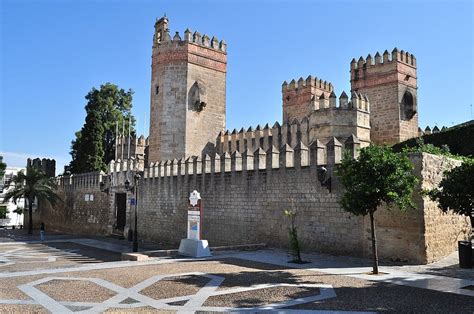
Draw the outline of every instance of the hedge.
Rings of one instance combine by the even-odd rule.
[[[440,148],[444,145],[448,145],[451,154],[469,157],[474,157],[474,123],[470,123],[454,127],[453,127],[441,132],[421,136],[425,144],[431,144]],[[392,146],[393,150],[399,152],[405,147],[417,147],[417,138],[413,138],[402,142],[401,142]]]

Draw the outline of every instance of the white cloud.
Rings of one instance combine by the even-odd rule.
[[[64,165],[68,164],[70,162],[66,158],[55,156],[47,156],[40,154],[30,153],[26,153],[8,152],[0,151],[0,156],[3,156],[3,160],[7,165],[7,167],[26,167],[27,159],[30,158],[34,159],[35,158],[41,158],[56,159],[56,174],[62,173],[64,169]]]

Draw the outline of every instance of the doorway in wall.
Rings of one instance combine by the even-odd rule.
[[[116,228],[121,231],[123,231],[126,223],[126,203],[127,199],[126,197],[126,193],[116,193]]]

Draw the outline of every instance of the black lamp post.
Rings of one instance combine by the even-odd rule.
[[[138,202],[138,193],[139,181],[141,177],[139,173],[137,172],[134,176],[134,186],[131,186],[129,180],[127,179],[125,183],[125,187],[127,191],[134,191],[135,193],[135,214],[134,221],[133,240],[132,251],[137,253],[138,249],[138,232],[137,228],[138,224],[137,222],[138,218],[137,212]]]

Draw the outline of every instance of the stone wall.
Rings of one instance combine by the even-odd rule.
[[[444,213],[438,208],[437,204],[428,198],[420,195],[421,190],[428,190],[437,186],[441,180],[444,171],[460,165],[460,161],[445,157],[424,153],[410,154],[410,158],[414,165],[414,171],[420,182],[412,196],[417,209],[409,209],[405,212],[400,212],[397,207],[390,210],[384,207],[377,211],[375,216],[379,251],[380,256],[392,260],[425,264],[434,262],[451,253],[457,249],[457,241],[467,237],[470,224],[468,218],[452,213]],[[370,220],[367,216],[365,220],[365,237],[370,239]],[[370,243],[367,241],[366,254],[370,256],[371,248]]]
[[[192,160],[182,163],[172,161],[161,163],[152,169],[145,169],[145,178],[141,184],[139,199],[140,236],[148,240],[177,246],[181,238],[186,237],[186,204],[190,191],[198,190],[203,198],[204,211],[203,236],[214,246],[263,242],[272,247],[288,247],[288,221],[283,215],[283,210],[291,208],[298,211],[298,230],[303,250],[357,256],[371,257],[370,225],[368,217],[357,217],[344,212],[338,204],[343,190],[333,174],[332,179],[333,184],[331,193],[318,182],[316,169],[319,163],[310,161],[303,167],[296,151],[279,152],[277,156],[278,166],[272,168],[270,152],[259,151],[253,157],[252,166],[246,170],[247,157],[243,156],[243,166],[236,166],[240,153],[224,154],[219,160],[215,158]],[[454,251],[457,239],[463,238],[468,229],[468,220],[453,214],[443,214],[434,203],[419,195],[420,188],[427,189],[440,180],[443,170],[456,165],[457,161],[427,154],[413,154],[411,158],[415,166],[415,174],[422,180],[414,195],[415,209],[402,212],[395,208],[389,210],[382,208],[375,214],[380,258],[411,263],[428,263],[438,260]],[[282,159],[284,155],[293,157],[293,163],[283,166]],[[336,160],[328,148],[329,168]],[[259,163],[258,158],[265,158],[265,163]],[[317,156],[317,152],[310,152],[308,156]]]
[[[140,182],[138,198],[139,228],[140,239],[170,245],[178,246],[181,239],[186,237],[187,202],[190,191],[199,190],[203,199],[203,236],[212,246],[257,243],[265,243],[272,247],[288,248],[288,220],[283,214],[284,209],[293,209],[298,211],[297,225],[303,251],[371,257],[370,226],[369,218],[350,215],[340,208],[339,201],[343,191],[336,177],[332,174],[332,192],[320,185],[317,173],[317,167],[326,162],[330,173],[339,160],[343,149],[356,149],[341,144],[334,140],[325,145],[318,145],[307,148],[301,144],[292,149],[287,145],[277,152],[272,147],[266,152],[260,148],[252,155],[226,152],[221,155],[209,156],[159,162],[144,170],[144,177]],[[465,238],[469,229],[469,219],[451,213],[443,214],[433,201],[419,195],[420,189],[429,189],[437,185],[441,179],[443,171],[461,163],[445,157],[417,153],[410,156],[420,183],[413,196],[417,208],[401,212],[395,208],[388,210],[382,207],[375,215],[380,258],[411,263],[428,263],[436,261],[454,251],[457,240]],[[125,193],[124,181],[134,176],[127,169],[134,169],[135,165],[116,163],[111,170],[109,194],[100,192],[100,176],[91,174],[61,178],[60,190],[64,201],[53,208],[43,205],[34,215],[35,225],[39,226],[40,221],[45,221],[48,230],[64,231],[79,234],[106,234],[112,231],[115,218],[115,193]],[[127,202],[127,231],[132,221],[129,202]],[[85,194],[93,195],[93,201],[85,201]],[[135,197],[128,191],[128,199]]]
[[[109,211],[111,207],[110,195],[100,191],[100,185],[102,174],[98,173],[87,173],[68,177],[58,177],[59,185],[58,184],[60,200],[53,207],[44,202],[40,202],[37,210],[33,212],[33,216],[34,228],[39,228],[41,222],[45,223],[47,231],[52,231],[91,235],[103,235],[110,232],[109,220],[110,216]],[[25,218],[24,222],[28,223],[28,214],[26,210]]]

